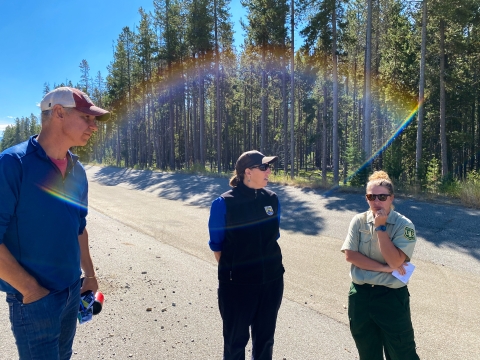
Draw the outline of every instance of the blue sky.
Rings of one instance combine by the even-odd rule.
[[[9,1],[3,1],[0,10],[0,47],[1,51],[0,62],[0,132],[17,117],[28,116],[32,113],[38,116],[40,111],[37,105],[41,101],[43,86],[46,81],[51,86],[70,80],[75,84],[79,81],[80,75],[79,65],[83,59],[88,61],[92,78],[99,70],[103,77],[107,77],[107,67],[113,58],[113,47],[123,27],[135,28],[140,18],[137,10],[141,7],[147,11],[153,11],[153,0],[84,0],[80,2],[68,0],[29,0]],[[242,32],[239,20],[246,13],[238,0],[231,0],[230,6],[234,25],[236,45],[241,43]]]

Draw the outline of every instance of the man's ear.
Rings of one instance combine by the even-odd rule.
[[[65,111],[63,107],[60,105],[56,104],[52,109],[52,114],[53,112],[54,117],[56,117],[60,119],[63,119],[65,115]]]

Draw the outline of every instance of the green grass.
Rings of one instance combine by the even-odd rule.
[[[478,208],[480,204],[480,184],[474,184],[466,182],[462,187],[459,194],[459,197],[462,203],[463,204],[469,207],[474,207]]]

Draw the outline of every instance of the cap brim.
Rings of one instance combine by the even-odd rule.
[[[111,114],[108,111],[95,106],[92,106],[88,108],[80,108],[76,107],[75,109],[86,114],[92,115],[96,116],[97,121],[107,121],[110,117]]]
[[[265,156],[262,160],[262,164],[268,164],[276,162],[278,160],[278,156],[268,156],[270,157]]]

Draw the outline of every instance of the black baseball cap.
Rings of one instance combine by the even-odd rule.
[[[236,162],[235,169],[237,174],[243,174],[247,168],[250,168],[264,164],[268,164],[273,163],[278,160],[278,156],[266,156],[260,152],[256,150],[253,150],[242,153]]]

